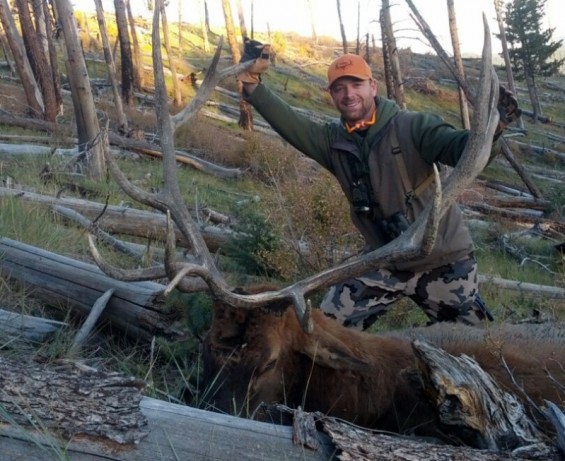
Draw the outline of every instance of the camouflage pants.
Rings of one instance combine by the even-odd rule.
[[[392,304],[404,296],[408,296],[422,308],[432,323],[444,321],[451,321],[474,325],[480,325],[486,319],[493,320],[478,294],[477,266],[475,258],[471,253],[467,258],[424,272],[377,270],[330,288],[321,305],[321,309],[328,315],[337,319],[346,326],[365,330],[389,310]]]

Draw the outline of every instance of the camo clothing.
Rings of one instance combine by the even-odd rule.
[[[432,323],[443,321],[452,321],[477,326],[487,318],[492,318],[479,297],[477,286],[477,265],[474,257],[471,253],[469,256],[461,260],[423,272],[403,271],[395,271],[380,269],[331,288],[321,304],[321,308],[326,314],[335,318],[348,327],[366,329],[387,312],[394,302],[398,301],[401,297],[408,296],[422,308]]]

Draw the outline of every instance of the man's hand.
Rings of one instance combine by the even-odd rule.
[[[501,85],[499,88],[500,93],[497,105],[500,116],[498,127],[496,131],[500,133],[521,116],[522,110],[518,107],[518,103],[512,92],[511,92]]]
[[[238,74],[235,78],[239,81],[250,84],[258,84],[261,80],[261,74],[265,72],[268,68],[270,63],[270,44],[264,44],[246,37],[244,40],[244,51],[240,61],[242,63],[253,61],[255,62],[246,70]]]

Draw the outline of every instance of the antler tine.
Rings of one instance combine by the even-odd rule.
[[[486,17],[483,12],[484,36],[484,42],[478,91],[476,95],[472,122],[468,140],[462,155],[457,164],[447,179],[444,188],[444,197],[442,207],[442,213],[456,200],[459,195],[476,177],[484,169],[488,162],[492,148],[492,141],[499,119],[499,114],[496,108],[499,84],[497,76],[492,66],[492,57],[490,31]]]
[[[226,68],[219,72],[216,70],[219,60],[221,52],[223,40],[223,35],[219,40],[213,59],[206,73],[201,86],[196,94],[189,104],[181,111],[171,117],[174,130],[192,118],[198,111],[205,102],[209,99],[211,94],[219,82],[228,77],[236,75],[247,68],[254,64],[252,60],[244,63],[236,64]]]

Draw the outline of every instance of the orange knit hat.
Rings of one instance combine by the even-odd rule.
[[[338,79],[345,76],[354,77],[363,80],[367,80],[372,79],[372,72],[369,66],[361,56],[353,54],[344,54],[332,62],[328,69],[328,88]]]

